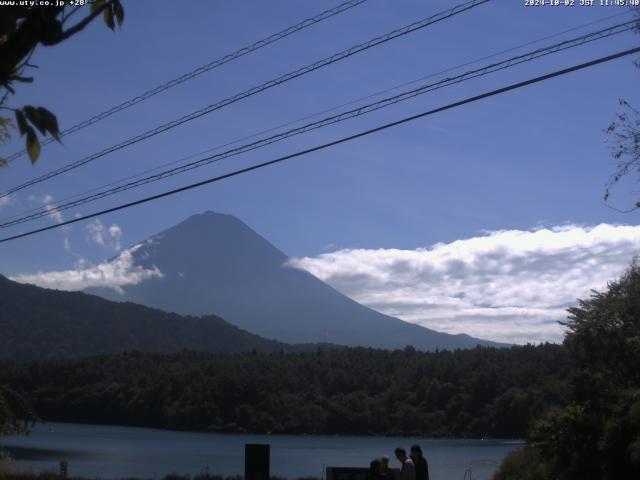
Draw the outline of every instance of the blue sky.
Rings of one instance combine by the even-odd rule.
[[[198,212],[212,210],[236,215],[291,257],[313,259],[334,251],[414,250],[479,237],[491,232],[567,228],[573,226],[588,229],[599,224],[638,226],[637,214],[620,214],[601,204],[604,185],[614,169],[603,133],[623,97],[637,104],[639,72],[627,58],[430,117],[287,163],[98,219],[101,223],[83,224],[0,245],[0,271],[8,276],[74,269],[98,264],[137,242]],[[0,217],[9,216],[180,158],[505,49],[626,11],[620,7],[525,7],[520,0],[496,0],[458,16],[373,49],[240,102],[18,194],[0,207]],[[125,2],[126,16],[123,30],[113,33],[99,22],[60,46],[39,49],[31,62],[38,65],[34,84],[21,86],[13,103],[42,105],[57,113],[62,129],[172,78],[335,5],[338,1],[230,1],[158,2]],[[170,120],[383,33],[456,5],[456,1],[372,1],[199,77],[64,140],[64,145],[47,146],[35,168],[24,157],[0,173],[0,188],[5,189]],[[640,37],[628,33],[426,95],[362,118],[334,126],[63,214],[65,218],[168,189],[330,140],[546,72],[637,45]],[[626,183],[614,192],[612,203],[626,207],[638,192],[634,183]],[[622,16],[534,45],[538,47],[630,18]],[[618,271],[637,246],[633,241],[616,264]],[[3,150],[9,154],[21,146],[18,139]],[[528,47],[497,58],[501,59],[534,48]],[[585,294],[582,284],[573,297]],[[52,217],[36,225],[56,222]]]

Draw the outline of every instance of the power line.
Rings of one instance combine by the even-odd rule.
[[[0,224],[0,227],[4,228],[30,221],[94,201],[150,183],[157,181],[215,162],[259,148],[263,147],[284,139],[335,123],[341,122],[394,104],[434,90],[475,78],[561,51],[627,31],[633,28],[635,24],[634,20],[553,45],[535,50],[504,61],[465,73],[456,77],[448,78],[401,94],[330,117],[249,144],[178,167],[142,179],[64,204],[39,210],[37,213]]]
[[[97,123],[121,111],[131,107],[167,90],[190,80],[200,75],[269,45],[316,24],[350,9],[367,1],[368,0],[350,0],[330,9],[326,10],[316,15],[256,42],[224,56],[145,92],[66,129],[60,133],[60,138],[71,134]],[[25,149],[6,157],[6,161],[11,162],[27,153]],[[47,145],[55,140],[51,136],[42,140],[40,145]]]
[[[98,193],[52,207],[41,208],[35,213],[0,223],[0,228],[5,228],[31,221],[98,200],[135,188],[195,169],[234,156],[254,150],[303,133],[367,114],[433,91],[502,70],[549,55],[628,31],[634,28],[637,21],[633,20],[616,25],[528,52],[484,67],[469,71],[454,77],[449,77],[433,83],[344,112],[247,144],[177,167],[116,187],[106,189]]]
[[[416,83],[475,64],[481,61],[497,57],[506,53],[512,52],[528,46],[578,30],[622,16],[630,15],[634,12],[626,11],[611,15],[524,43],[460,64],[456,65],[434,73],[378,91],[315,113],[236,139],[206,150],[183,157],[178,160],[168,162],[140,172],[62,199],[58,202],[61,208],[63,203],[122,183],[148,174],[170,166],[180,164],[192,158],[212,152],[277,130],[339,109],[362,101],[367,100]],[[8,222],[19,217],[43,210],[42,207],[35,207],[13,215],[0,219],[0,222]]]
[[[569,67],[516,83],[434,109],[411,116],[326,143],[258,164],[167,191],[76,218],[56,224],[0,239],[0,243],[3,243],[61,227],[109,213],[129,208],[213,183],[273,165],[363,137],[428,116],[511,91],[597,65],[640,52],[640,46],[587,62]]]
[[[243,99],[299,77],[349,57],[358,53],[421,29],[464,12],[488,2],[492,0],[472,0],[463,4],[458,5],[444,12],[439,13],[365,42],[301,68],[221,101],[203,108],[165,124],[159,126],[122,142],[43,175],[0,193],[0,199],[28,187],[42,182],[82,166],[106,155],[147,139]]]

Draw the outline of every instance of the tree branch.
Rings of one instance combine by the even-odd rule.
[[[6,86],[13,71],[29,54],[37,45],[42,39],[42,33],[45,26],[49,26],[58,20],[54,19],[61,12],[61,7],[48,7],[44,8],[36,7],[31,9],[25,19],[20,25],[18,29],[10,35],[4,43],[0,45],[0,84]]]

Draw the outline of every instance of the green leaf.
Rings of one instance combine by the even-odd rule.
[[[106,25],[113,31],[115,31],[115,25],[114,14],[113,10],[112,5],[110,6],[106,6],[108,7],[103,10],[103,17]]]
[[[37,110],[43,122],[44,126],[49,133],[60,143],[60,133],[58,124],[56,116],[44,107],[38,107]]]
[[[119,28],[121,29],[124,21],[124,9],[121,4],[119,0],[114,0],[113,6],[113,10],[118,23]]]
[[[22,111],[16,108],[15,113],[16,120],[20,134],[23,136],[27,133],[28,127],[28,125],[25,117]]]
[[[40,143],[35,132],[32,127],[28,127],[26,138],[26,145],[28,154],[32,164],[35,164],[40,154]]]
[[[35,107],[31,106],[25,106],[23,109],[27,119],[39,130],[42,135],[46,135],[46,128],[44,120],[41,116],[39,111]]]

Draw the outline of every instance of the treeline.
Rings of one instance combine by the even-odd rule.
[[[552,406],[564,404],[567,357],[563,346],[547,344],[506,349],[485,348],[429,353],[418,352],[411,348],[393,351],[358,348],[302,354],[218,354],[186,352],[174,354],[131,353],[71,360],[50,360],[25,364],[12,361],[0,362],[0,381],[31,398],[38,413],[44,420],[140,426],[181,430],[226,432],[413,435],[440,437],[524,437],[530,421]]]

